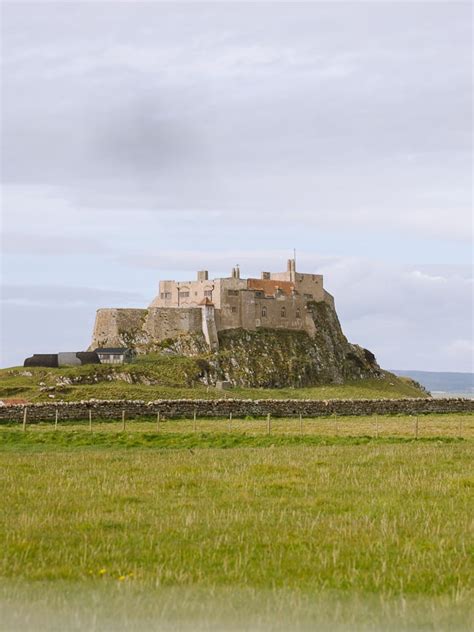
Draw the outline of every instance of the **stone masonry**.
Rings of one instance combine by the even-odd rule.
[[[105,346],[117,346],[126,345],[136,348],[139,352],[150,350],[150,344],[157,343],[186,334],[202,336],[211,352],[219,348],[218,332],[233,329],[256,330],[260,328],[304,331],[313,337],[315,333],[315,322],[307,308],[309,304],[326,303],[334,310],[334,298],[323,288],[323,275],[296,272],[295,260],[288,260],[287,270],[283,272],[261,272],[261,278],[241,278],[239,268],[235,266],[230,277],[210,280],[207,270],[198,272],[196,281],[160,281],[158,294],[147,309],[133,309],[107,308],[98,310],[90,349]]]
[[[22,404],[0,407],[0,422],[22,422],[25,408],[27,408],[27,422],[54,421],[57,412],[59,421],[67,421],[88,420],[90,410],[95,420],[120,419],[124,410],[128,420],[144,417],[156,417],[158,411],[163,418],[172,418],[176,417],[191,418],[195,412],[200,417],[227,417],[231,412],[235,418],[248,416],[261,417],[270,414],[275,417],[291,417],[301,415],[305,417],[329,416],[334,414],[356,416],[376,414],[381,415],[392,415],[397,414],[410,415],[432,413],[474,413],[474,399],[450,398],[441,399],[429,398],[358,400],[287,400],[277,399],[255,400],[231,399],[203,400],[158,400],[149,402],[124,400],[108,401],[93,401]]]

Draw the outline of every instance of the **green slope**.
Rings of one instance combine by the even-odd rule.
[[[137,359],[134,363],[121,366],[91,365],[80,367],[45,368],[35,367],[17,367],[0,370],[0,399],[7,400],[47,401],[56,400],[72,401],[92,398],[101,399],[140,399],[149,400],[161,398],[207,398],[212,399],[226,397],[258,399],[267,398],[305,398],[324,399],[424,397],[426,393],[410,380],[385,372],[381,378],[362,379],[341,384],[331,384],[311,387],[271,389],[234,388],[228,391],[222,391],[202,383],[202,375],[206,368],[206,360],[202,358],[193,358],[177,356],[149,355]]]

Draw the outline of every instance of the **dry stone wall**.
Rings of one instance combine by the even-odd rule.
[[[308,417],[336,415],[407,414],[474,412],[474,400],[457,398],[436,399],[432,398],[416,399],[344,400],[243,400],[235,399],[197,400],[183,399],[179,400],[133,401],[95,401],[44,403],[0,407],[0,423],[13,422],[22,422],[25,408],[27,408],[27,421],[31,422],[55,420],[56,410],[61,421],[86,420],[91,410],[94,419],[119,419],[124,411],[128,419],[156,416],[158,411],[163,418],[182,417],[191,418],[195,412],[200,417],[223,417],[232,413],[234,417],[244,417],[249,416],[260,417],[269,414],[275,417],[288,417],[300,415]]]

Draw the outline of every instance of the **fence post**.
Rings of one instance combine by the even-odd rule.
[[[22,429],[23,427],[23,432],[26,432],[27,414],[27,407],[25,406],[23,413],[23,424]]]
[[[229,415],[229,420],[228,427],[230,433],[232,430],[232,412],[230,412]]]
[[[124,433],[125,429],[125,410],[122,410],[122,430]]]
[[[156,423],[156,427],[157,431],[159,431],[160,417],[160,411],[158,411],[157,414]]]
[[[56,407],[55,412],[55,422],[54,427],[56,431],[58,428],[58,411]]]
[[[194,408],[193,417],[193,432],[196,432],[196,423],[197,413],[196,408]]]
[[[271,416],[269,412],[267,415],[267,434],[270,435],[271,433]]]
[[[89,408],[89,429],[91,433],[92,431],[92,412]]]

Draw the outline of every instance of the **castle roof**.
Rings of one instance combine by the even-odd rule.
[[[294,284],[292,282],[286,281],[267,279],[255,279],[249,278],[247,281],[247,287],[251,289],[263,291],[266,296],[274,296],[279,289],[285,296],[291,296],[291,295],[295,288]]]
[[[127,347],[106,347],[102,348],[97,348],[95,349],[95,353],[104,353],[121,354],[129,351],[131,350]]]

